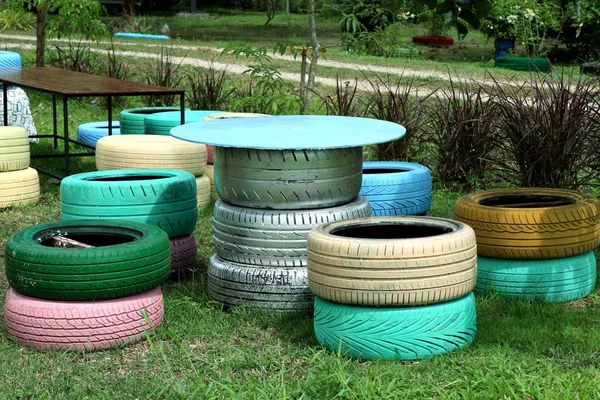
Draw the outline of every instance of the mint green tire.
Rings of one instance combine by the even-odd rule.
[[[594,253],[590,251],[576,256],[556,259],[536,260],[513,260],[478,257],[478,273],[475,292],[478,294],[487,293],[495,293],[503,297],[521,300],[534,300],[548,302],[566,302],[586,297],[593,291],[596,281],[596,259]]]
[[[180,107],[145,107],[139,108],[128,109],[121,111],[119,116],[120,126],[120,133],[124,135],[132,134],[143,135],[145,132],[144,123],[144,119],[149,115],[165,112],[176,111],[180,111]]]
[[[476,314],[475,299],[472,292],[465,296],[452,301],[416,307],[388,308],[360,307],[332,303],[317,297],[314,306],[314,330],[318,342],[330,350],[354,358],[369,360],[413,360],[426,359],[436,355],[448,353],[468,345],[474,340],[476,329]]]

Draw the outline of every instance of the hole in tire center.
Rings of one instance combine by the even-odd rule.
[[[126,176],[103,177],[84,179],[87,181],[101,182],[124,181],[138,181],[151,180],[164,179],[169,178],[169,176],[147,175],[130,175]]]
[[[555,207],[575,204],[577,200],[565,197],[548,195],[535,195],[503,195],[492,197],[478,201],[482,206],[513,208],[530,208]]]
[[[170,109],[166,110],[142,110],[130,111],[130,113],[135,114],[154,114],[158,113],[176,111],[181,111],[178,109]]]
[[[427,237],[442,235],[453,231],[453,229],[449,228],[424,224],[408,223],[383,223],[379,224],[354,225],[332,230],[330,234],[343,237],[367,239],[407,239]]]
[[[52,235],[55,236],[61,236],[86,244],[96,247],[101,247],[122,244],[134,241],[136,238],[132,236],[113,233],[109,234],[79,233],[74,233],[72,234],[67,233],[59,235]],[[42,246],[53,247],[52,237],[47,237],[39,242]]]
[[[380,174],[399,173],[403,173],[408,172],[411,170],[398,168],[396,169],[376,168],[374,169],[363,169],[363,174]]]

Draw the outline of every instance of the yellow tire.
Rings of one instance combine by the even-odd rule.
[[[266,116],[271,116],[267,114],[249,113],[223,113],[221,114],[212,114],[207,116],[202,120],[204,121],[217,120],[223,119],[240,118],[261,117]]]
[[[39,178],[37,171],[31,167],[23,170],[0,173],[0,208],[10,207],[11,206],[31,204],[39,202],[40,192]]]
[[[476,281],[476,241],[474,231],[468,226],[457,221],[428,217],[388,216],[382,217],[360,218],[321,225],[309,232],[307,244],[307,256],[309,289],[318,297],[341,304],[379,306],[400,306],[428,304],[451,300],[464,296],[474,289]]]
[[[470,225],[477,235],[478,255],[494,258],[515,259],[550,259],[574,256],[590,251],[598,246],[600,235],[600,204],[595,197],[570,190],[539,188],[521,188],[517,189],[493,189],[470,194],[459,199],[454,207],[454,219]]]
[[[205,169],[205,176],[209,177],[210,183],[210,197],[213,202],[214,202],[219,199],[219,197],[214,184],[214,166],[212,165],[207,165]]]
[[[0,129],[0,172],[6,172],[22,170],[28,168],[30,164],[30,148],[28,134],[26,130],[22,127],[2,126]]]
[[[209,178],[205,175],[196,178],[197,192],[197,197],[198,209],[202,208],[209,204],[211,200],[211,186]]]
[[[205,169],[207,158],[206,145],[183,141],[169,136],[155,135],[119,135],[106,137],[99,140],[96,147],[96,166],[98,170],[130,169],[135,168],[149,169],[153,168],[181,170],[189,172],[197,176],[201,176]]]

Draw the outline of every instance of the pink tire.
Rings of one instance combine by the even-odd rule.
[[[207,164],[214,164],[214,147],[212,146],[207,145]]]
[[[102,301],[78,301],[74,302],[43,300],[21,295],[11,288],[7,291],[5,303],[5,322],[8,333],[16,342],[39,349],[96,350],[114,347],[140,340],[144,337],[144,333],[153,331],[162,321],[164,311],[162,289],[158,287],[137,295]]]
[[[170,240],[171,246],[171,277],[181,277],[192,271],[196,265],[197,259],[197,247],[195,239],[191,233],[187,235],[178,237]]]

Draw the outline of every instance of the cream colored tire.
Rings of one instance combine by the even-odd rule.
[[[211,202],[211,197],[210,199],[211,192],[211,186],[209,178],[205,175],[196,178],[197,192],[197,200],[199,209],[204,207]]]
[[[470,194],[459,199],[454,207],[454,219],[470,225],[476,233],[479,255],[493,258],[516,259],[551,259],[575,256],[596,249],[600,240],[600,204],[595,197],[570,190],[541,188],[518,188],[516,189],[493,189]]]
[[[39,202],[40,192],[39,178],[37,171],[31,167],[23,170],[0,173],[0,208],[10,207],[10,206],[31,204]]]
[[[123,135],[106,137],[99,140],[96,147],[96,166],[98,170],[129,169],[133,168],[150,169],[170,169],[187,171],[197,176],[201,176],[205,170],[207,153],[205,145],[183,141],[169,136],[155,135]]]
[[[28,134],[24,128],[20,127],[14,127],[10,126],[6,127],[2,126],[0,129],[0,172],[6,172],[22,170],[28,168],[30,164],[30,148]]]
[[[214,184],[214,166],[212,165],[206,165],[205,171],[204,175],[208,177],[210,181],[210,195],[211,201],[216,202],[219,198],[218,194],[216,190],[216,186]]]
[[[474,231],[468,226],[457,221],[428,217],[389,216],[381,217],[361,218],[324,224],[309,232],[307,245],[308,263],[308,277],[310,290],[320,298],[342,304],[376,306],[402,306],[430,304],[459,298],[473,291],[476,281],[476,241]]]

